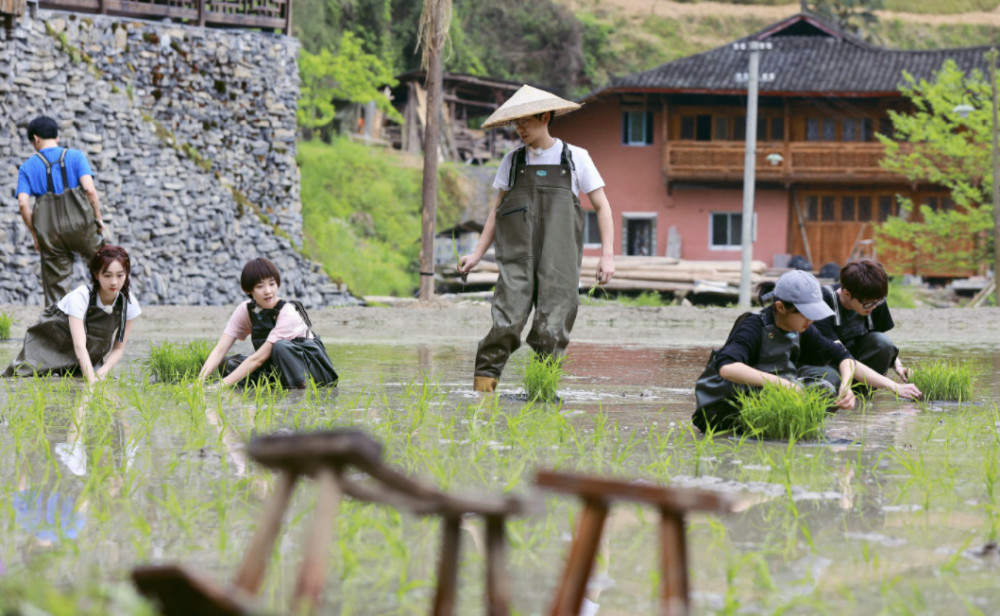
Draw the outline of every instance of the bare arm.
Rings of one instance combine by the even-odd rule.
[[[73,316],[68,317],[70,331],[75,355],[80,366],[81,371],[89,384],[93,385],[96,379],[92,363],[86,347],[86,332],[83,319]]]
[[[198,374],[198,379],[203,382],[219,365],[236,340],[233,336],[223,334],[209,355]]]
[[[94,183],[92,175],[85,175],[80,177],[79,183],[84,190],[90,203],[99,228],[99,233],[104,234],[105,228],[101,213],[99,196]]]
[[[613,254],[614,246],[614,222],[611,208],[603,187],[591,191],[588,195],[597,215],[598,227],[601,239],[602,254],[599,260],[596,272],[597,280],[602,284],[609,282],[615,271]]]
[[[461,257],[458,269],[460,273],[467,274],[476,266],[493,243],[495,236],[495,224],[497,207],[506,193],[504,190],[498,190],[497,195],[491,208],[476,246],[472,253]]]
[[[132,327],[132,320],[127,320],[125,326],[124,335],[121,342],[116,341],[111,352],[96,373],[97,380],[103,380],[120,360],[124,353],[130,334]]]
[[[877,388],[886,389],[892,392],[899,397],[907,399],[919,399],[922,395],[919,389],[914,385],[910,383],[897,383],[867,367],[865,364],[854,361],[856,368],[853,375],[854,380]]]
[[[273,343],[269,342],[264,342],[258,350],[253,354],[245,359],[236,369],[222,380],[223,385],[231,386],[240,382],[254,371],[261,367],[269,358],[271,354]]]
[[[719,369],[719,374],[725,379],[734,383],[752,386],[760,387],[767,383],[777,384],[785,387],[799,389],[798,385],[775,374],[761,371],[741,362],[735,362],[726,365]]]
[[[33,223],[33,217],[30,205],[30,196],[26,193],[19,193],[17,196],[18,204],[21,216],[33,239],[34,249],[38,252],[39,248],[37,236]]]

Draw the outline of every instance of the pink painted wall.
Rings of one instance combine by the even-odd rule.
[[[606,183],[605,190],[614,213],[615,229],[615,254],[623,254],[622,237],[623,213],[656,213],[657,255],[665,255],[669,227],[675,225],[682,238],[682,258],[694,260],[740,260],[740,250],[710,250],[710,216],[712,212],[740,212],[742,208],[742,189],[737,187],[727,188],[676,188],[668,196],[662,168],[663,144],[663,109],[654,111],[653,145],[647,146],[627,146],[622,144],[622,112],[617,97],[611,97],[586,104],[582,109],[557,119],[550,130],[553,135],[588,150]],[[775,254],[786,253],[788,244],[788,198],[785,190],[757,190],[755,200],[758,225],[757,240],[754,245],[754,258],[771,265]],[[600,250],[587,248],[584,254],[597,255]],[[583,207],[590,208],[589,201],[583,196]]]

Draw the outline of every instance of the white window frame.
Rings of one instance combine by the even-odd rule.
[[[727,251],[740,250],[742,247],[741,243],[741,238],[737,238],[740,242],[735,244],[717,245],[713,243],[715,219],[717,215],[726,215],[728,222],[732,216],[738,215],[742,216],[742,211],[715,211],[709,213],[708,244],[709,250],[714,251]],[[756,213],[754,213],[754,221],[756,218]]]
[[[651,221],[650,230],[650,256],[657,256],[658,240],[658,214],[654,212],[624,212],[622,216],[621,234],[622,240],[622,255],[628,255],[628,220],[646,220]]]

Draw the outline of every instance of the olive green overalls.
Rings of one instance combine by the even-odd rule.
[[[27,377],[49,373],[74,375],[79,371],[79,362],[75,353],[67,315],[53,303],[45,309],[37,322],[27,329],[23,346],[19,354],[6,369],[3,377],[19,376]],[[122,292],[117,295],[111,314],[96,306],[97,293],[92,287],[87,311],[84,318],[87,351],[94,369],[99,367],[116,342],[123,342],[125,333],[127,300]]]
[[[841,383],[839,371],[830,366],[796,366],[800,351],[800,337],[797,333],[784,331],[774,323],[773,314],[769,312],[747,313],[739,318],[730,333],[746,318],[760,318],[764,323],[757,363],[752,367],[763,372],[772,373],[793,382],[797,382],[805,386],[820,386],[838,392]],[[717,362],[717,351],[713,350],[705,369],[696,382],[696,410],[692,418],[693,424],[703,432],[707,432],[709,427],[716,432],[734,430],[740,410],[736,405],[736,391],[749,389],[749,386],[737,384],[720,377]]]
[[[36,197],[33,209],[32,220],[38,241],[41,260],[41,278],[46,306],[53,305],[69,292],[67,281],[72,273],[74,253],[88,261],[105,242],[98,229],[92,208],[81,186],[69,189],[65,160],[67,149],[63,149],[58,162],[62,173],[63,192],[56,195],[52,175],[52,165],[40,152],[35,154],[45,163],[47,176],[47,194]]]
[[[573,163],[568,147],[564,142],[559,165],[527,165],[524,146],[514,153],[511,166],[510,189],[499,203],[495,216],[495,251],[499,272],[492,308],[493,327],[478,346],[475,368],[475,376],[498,379],[509,357],[520,345],[520,336],[533,306],[535,310],[532,326],[526,340],[535,352],[544,355],[560,355],[565,351],[578,309],[580,265],[582,256],[584,217],[578,197],[572,190]]]

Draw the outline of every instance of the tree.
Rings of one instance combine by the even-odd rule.
[[[884,8],[884,0],[815,0],[810,3],[803,0],[803,8],[810,4],[813,11],[825,19],[834,22],[843,30],[870,42],[878,42],[879,38],[876,32],[880,20],[875,12]]]
[[[941,185],[951,192],[955,208],[935,210],[900,196],[899,200],[906,217],[889,219],[877,229],[880,253],[889,254],[913,268],[915,272],[938,270],[973,269],[988,261],[991,248],[987,239],[993,224],[989,187],[991,183],[992,97],[988,81],[978,69],[966,76],[952,60],[947,60],[931,81],[916,80],[906,71],[901,92],[913,103],[913,111],[908,113],[889,111],[894,136],[877,135],[887,150],[881,166],[904,176],[910,181]],[[966,119],[961,117],[955,110],[961,103],[974,107]]]
[[[337,99],[363,104],[374,100],[377,108],[399,123],[403,122],[402,116],[393,108],[389,99],[382,91],[383,87],[396,85],[391,68],[377,56],[364,51],[361,40],[348,31],[341,35],[337,53],[324,48],[317,54],[300,49],[299,69],[301,81],[299,104],[297,114],[299,126],[306,129],[314,129],[328,125],[334,118],[336,111],[333,101]]]

